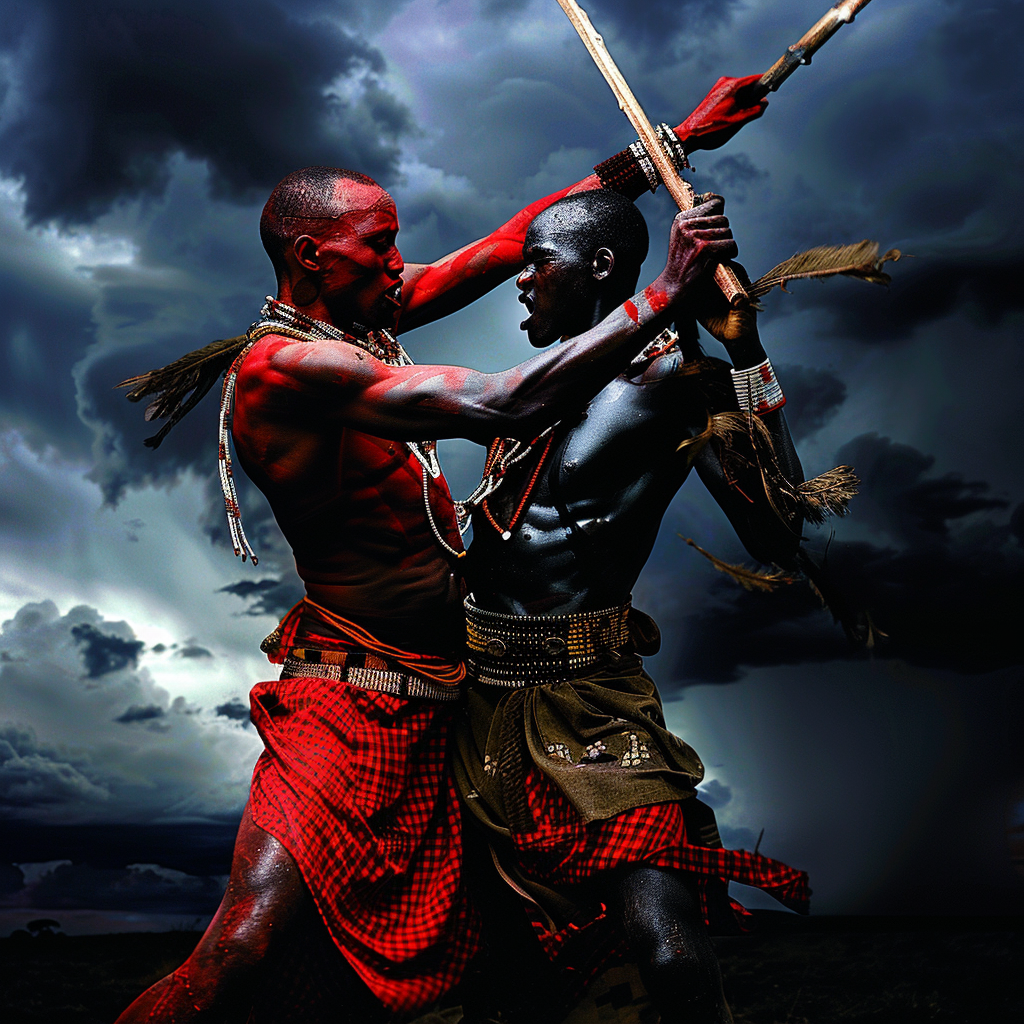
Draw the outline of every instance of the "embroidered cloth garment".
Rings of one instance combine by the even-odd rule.
[[[532,915],[550,956],[560,959],[573,946],[569,960],[596,970],[614,950],[616,939],[607,935],[598,941],[594,927],[603,921],[601,874],[626,866],[639,864],[686,871],[695,875],[705,921],[715,930],[734,930],[746,912],[726,897],[728,880],[762,888],[793,909],[807,912],[809,893],[807,874],[759,854],[722,848],[712,810],[697,799],[695,788],[704,771],[695,751],[665,728],[659,694],[638,657],[628,656],[611,668],[575,680],[508,691],[495,687],[472,688],[456,728],[455,774],[467,808],[489,833],[500,867],[533,903]],[[580,930],[592,934],[585,943]]]
[[[447,765],[447,740],[453,704],[405,699],[325,678],[303,677],[258,683],[251,692],[252,719],[266,746],[255,768],[250,796],[253,821],[280,840],[296,861],[335,944],[373,993],[393,1012],[405,1012],[427,1006],[458,981],[479,944],[477,920],[463,889],[459,802]]]

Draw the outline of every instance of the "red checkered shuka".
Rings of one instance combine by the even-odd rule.
[[[479,925],[463,888],[460,814],[457,794],[446,766],[451,704],[400,698],[317,676],[258,683],[251,692],[252,719],[266,746],[254,770],[249,804],[254,822],[281,841],[297,863],[335,945],[388,1010],[402,1014],[426,1006],[458,982],[479,945]]]
[[[729,880],[761,888],[790,908],[806,914],[809,906],[810,891],[807,874],[781,862],[750,851],[708,847],[688,841],[681,801],[644,805],[603,820],[584,822],[560,788],[534,765],[524,765],[525,800],[534,826],[528,831],[511,833],[519,867],[526,876],[548,886],[560,887],[584,882],[603,872],[633,864],[684,871],[695,877],[704,923],[714,926],[716,896],[723,900]],[[539,916],[531,915],[543,945],[552,959],[566,959],[561,953],[579,942],[581,928],[575,924],[551,933]],[[735,901],[729,901],[740,929],[749,913]],[[601,960],[606,962],[617,949],[613,941]],[[584,930],[590,930],[595,921],[584,923]],[[596,970],[602,962],[591,961],[591,967]]]

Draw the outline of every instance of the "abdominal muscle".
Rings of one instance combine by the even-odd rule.
[[[405,444],[347,429],[334,436],[332,459],[321,449],[314,468],[280,483],[269,480],[242,457],[245,445],[239,445],[241,463],[266,496],[296,559],[296,568],[311,600],[363,626],[384,642],[425,653],[449,653],[455,637],[461,635],[461,585],[455,557],[446,553],[430,528],[424,507],[421,466]],[[462,549],[450,495],[443,476],[429,482],[430,508],[447,544]]]

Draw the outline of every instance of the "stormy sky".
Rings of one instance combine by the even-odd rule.
[[[427,262],[488,231],[529,201],[579,178],[635,137],[554,0],[95,0],[0,0],[0,921],[1,933],[44,911],[71,931],[158,927],[205,916],[215,905],[259,741],[246,718],[246,690],[269,672],[257,644],[299,594],[288,554],[259,493],[241,481],[247,525],[262,559],[256,570],[231,556],[215,476],[216,405],[211,396],[153,453],[140,443],[151,430],[112,384],[249,325],[274,282],[256,230],[264,197],[284,173],[315,162],[347,166],[378,178],[397,198],[405,259]],[[906,252],[887,291],[857,282],[799,283],[767,297],[761,332],[790,399],[787,410],[808,476],[847,461],[864,481],[849,517],[807,533],[838,594],[880,634],[872,650],[854,648],[805,586],[748,595],[683,543],[680,534],[734,562],[746,558],[724,517],[694,478],[672,504],[634,600],[658,620],[667,642],[651,667],[665,695],[670,723],[702,753],[726,840],[760,849],[811,871],[818,913],[999,913],[1024,909],[1024,879],[1014,871],[1024,828],[1019,629],[1024,542],[1024,487],[1018,441],[1023,373],[1022,8],[1020,1],[877,0],[773,97],[768,112],[720,151],[695,154],[694,186],[724,193],[744,263],[755,277],[803,247],[871,238]],[[825,10],[825,0],[590,0],[585,5],[652,120],[681,121],[719,75],[761,72]],[[458,315],[404,337],[414,359],[498,369],[529,355],[511,284]],[[639,201],[653,235],[646,277],[660,270],[672,205],[661,192]],[[480,466],[479,450],[454,442],[443,449],[454,492],[469,492]]]

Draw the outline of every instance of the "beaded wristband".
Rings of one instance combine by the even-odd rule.
[[[765,359],[761,364],[747,369],[730,371],[740,410],[761,415],[780,409],[785,405],[786,400],[769,359]]]

